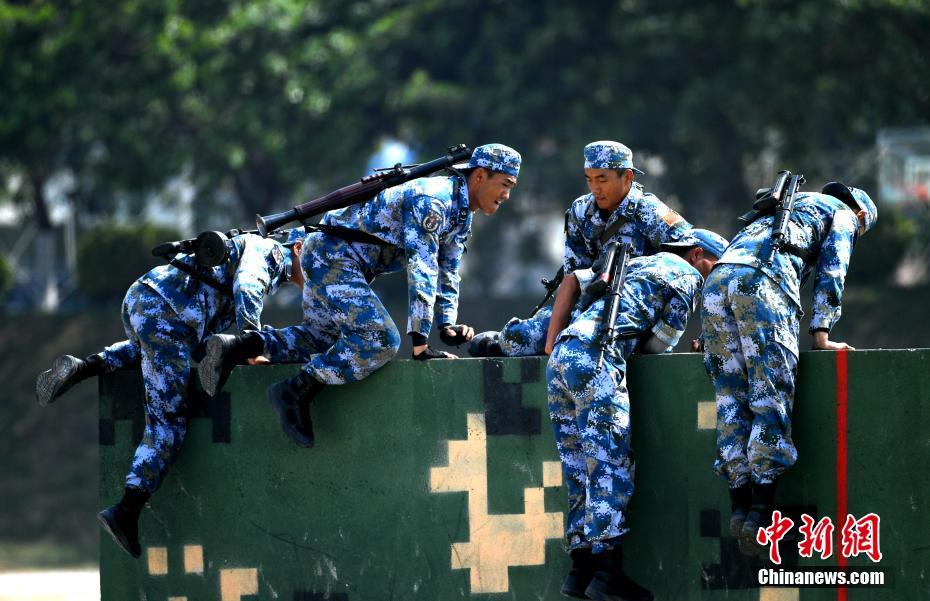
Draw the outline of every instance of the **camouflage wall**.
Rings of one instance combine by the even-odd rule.
[[[203,599],[367,600],[396,599],[559,599],[558,587],[569,563],[560,542],[566,498],[546,408],[544,360],[515,360],[465,360],[419,364],[395,361],[363,383],[326,391],[313,406],[318,446],[310,451],[297,448],[282,434],[262,392],[267,384],[294,372],[295,366],[238,368],[220,398],[207,403],[196,391],[190,432],[179,462],[142,516],[143,557],[133,561],[105,537],[101,544],[102,600],[193,601]],[[636,358],[631,365],[634,441],[638,461],[627,552],[630,573],[664,599],[806,600],[833,599],[924,599],[930,595],[924,570],[930,559],[927,462],[930,457],[930,350],[803,354],[795,421],[800,460],[779,491],[778,506],[800,526],[800,513],[834,518],[837,542],[833,558],[798,558],[796,528],[780,543],[785,565],[834,566],[840,560],[838,511],[860,517],[872,511],[881,517],[881,562],[875,565],[863,555],[848,560],[849,565],[886,568],[893,583],[882,589],[758,588],[754,583],[757,564],[748,563],[722,531],[729,514],[725,485],[711,472],[714,448],[713,393],[696,354]],[[142,421],[138,372],[123,372],[101,380],[101,506],[116,502]]]

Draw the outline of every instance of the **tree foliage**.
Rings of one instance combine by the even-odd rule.
[[[151,249],[160,243],[178,239],[178,233],[170,228],[148,225],[127,227],[121,226],[103,225],[85,235],[78,246],[77,264],[79,290],[90,299],[115,303],[121,299],[130,285],[145,272],[164,262],[151,255]]]

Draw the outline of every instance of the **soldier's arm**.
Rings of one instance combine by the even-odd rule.
[[[567,273],[559,287],[553,306],[546,337],[545,351],[547,355],[551,353],[558,335],[568,326],[572,310],[579,298],[581,291],[579,282],[574,273]]]
[[[462,257],[465,251],[465,236],[456,235],[452,240],[441,245],[439,249],[438,263],[439,271],[437,298],[437,307],[440,318],[440,325],[453,325],[457,323],[460,282],[459,270]]]
[[[664,243],[680,240],[686,231],[692,228],[691,224],[675,211],[670,208],[652,194],[646,194],[640,200],[637,207],[635,220],[640,231],[650,242],[653,247],[657,249]]]
[[[407,330],[408,334],[415,333],[427,338],[431,330],[439,273],[438,257],[439,249],[438,233],[443,225],[443,211],[438,201],[430,197],[419,195],[411,195],[404,199],[404,244],[407,266],[408,300],[409,309]]]
[[[643,346],[642,351],[648,353],[660,353],[669,352],[677,345],[687,326],[689,316],[694,304],[694,300],[699,288],[699,283],[692,277],[681,277],[670,288],[670,295],[658,316],[657,320],[651,331],[651,335]]]
[[[233,280],[233,297],[235,308],[237,326],[240,332],[247,330],[261,330],[260,318],[263,307],[263,299],[270,288],[272,275],[269,270],[268,253],[271,253],[274,242],[253,236],[249,236],[244,240],[240,258]],[[272,259],[283,262],[283,253],[278,257]]]
[[[812,315],[810,325],[810,331],[814,337],[813,343],[814,349],[827,349],[850,348],[848,344],[829,341],[829,333],[840,318],[845,278],[852,252],[852,245],[858,223],[853,211],[843,210],[835,214],[829,230],[821,246],[814,272]]]
[[[596,257],[591,256],[586,244],[583,234],[583,208],[581,203],[576,201],[565,213],[565,237],[564,268],[565,274],[580,269],[591,267]]]

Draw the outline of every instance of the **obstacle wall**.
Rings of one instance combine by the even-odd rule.
[[[544,358],[392,363],[362,383],[328,389],[313,403],[316,448],[300,449],[284,436],[262,392],[268,384],[296,373],[296,366],[238,368],[216,400],[193,388],[189,434],[177,464],[141,516],[142,559],[133,560],[104,535],[100,545],[102,601],[137,599],[151,601],[240,600],[555,599],[569,563],[560,541],[567,499],[547,412]],[[800,458],[778,490],[777,505],[797,525],[781,543],[782,567],[847,565],[886,569],[890,580],[883,589],[759,588],[755,581],[759,562],[745,559],[724,531],[729,514],[725,485],[711,470],[715,449],[713,392],[697,354],[636,357],[631,363],[629,379],[637,468],[625,547],[629,572],[662,599],[727,600],[930,599],[930,520],[927,467],[930,462],[930,350],[802,353],[794,432]],[[102,378],[100,388],[101,508],[116,501],[144,421],[139,372],[128,371]],[[875,564],[864,555],[844,560],[840,552],[840,530],[846,514],[879,514],[881,562]],[[803,514],[831,517],[836,527],[834,555],[827,559],[798,557],[797,532]]]

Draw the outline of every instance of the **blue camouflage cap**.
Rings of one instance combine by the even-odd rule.
[[[584,146],[585,169],[591,168],[596,169],[630,169],[643,175],[644,172],[633,166],[631,150],[626,146],[616,141],[596,141]]]
[[[878,212],[877,207],[868,194],[861,189],[850,187],[849,189],[860,208],[866,212],[864,228],[866,232],[870,230],[877,221]]]
[[[681,239],[677,241],[663,243],[661,247],[699,247],[718,258],[722,257],[723,253],[729,245],[729,241],[712,231],[706,229],[694,228],[687,231]]]
[[[502,144],[493,143],[479,146],[475,148],[468,163],[454,165],[459,169],[472,169],[481,167],[489,170],[506,174],[518,178],[522,158],[520,154],[514,149]]]
[[[868,194],[863,190],[846,185],[840,182],[830,182],[822,188],[822,193],[832,196],[842,201],[851,208],[853,202],[857,205],[859,209],[866,212],[864,228],[866,232],[870,230],[877,221],[877,207]]]
[[[290,246],[299,241],[303,241],[307,234],[304,227],[300,227],[288,230],[278,230],[270,235],[274,240],[285,246]]]

